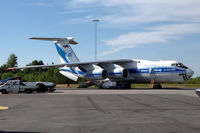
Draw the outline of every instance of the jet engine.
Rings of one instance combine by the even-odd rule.
[[[102,80],[108,78],[108,72],[106,70],[102,69],[95,69],[90,72],[88,72],[84,75],[84,79],[85,78],[89,80]]]
[[[129,74],[128,69],[127,69],[120,67],[121,68],[116,68],[112,70],[114,71],[109,72],[109,78],[125,78],[129,76]]]

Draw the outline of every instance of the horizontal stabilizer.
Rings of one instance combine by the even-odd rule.
[[[74,45],[79,43],[76,42],[76,40],[75,42],[73,37],[59,38],[45,38],[37,37],[33,37],[28,39],[41,40],[49,41],[60,42],[65,42],[66,41],[70,44],[74,44]]]

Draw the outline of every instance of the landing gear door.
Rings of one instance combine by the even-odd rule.
[[[155,71],[151,68],[149,68],[150,80],[154,79],[155,81],[156,78]]]

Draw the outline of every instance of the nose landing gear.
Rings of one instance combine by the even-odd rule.
[[[158,89],[162,89],[162,86],[158,83],[159,84],[155,84],[154,79],[151,79],[150,86],[150,88]]]

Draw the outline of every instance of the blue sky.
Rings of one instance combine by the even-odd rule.
[[[101,21],[98,24],[98,60],[126,58],[153,60],[177,60],[192,68],[195,72],[194,77],[200,76],[200,44],[200,0],[169,0],[165,1],[161,0],[0,0],[1,4],[0,5],[0,38],[1,52],[0,65],[6,63],[8,56],[13,52],[18,58],[18,66],[23,66],[36,59],[39,60],[43,60],[45,64],[54,62],[55,63],[60,63],[55,47],[51,42],[47,42],[31,40],[27,38],[34,37],[62,37],[73,36],[79,45],[72,47],[81,61],[89,61],[94,60],[94,24],[92,20],[97,18]]]

